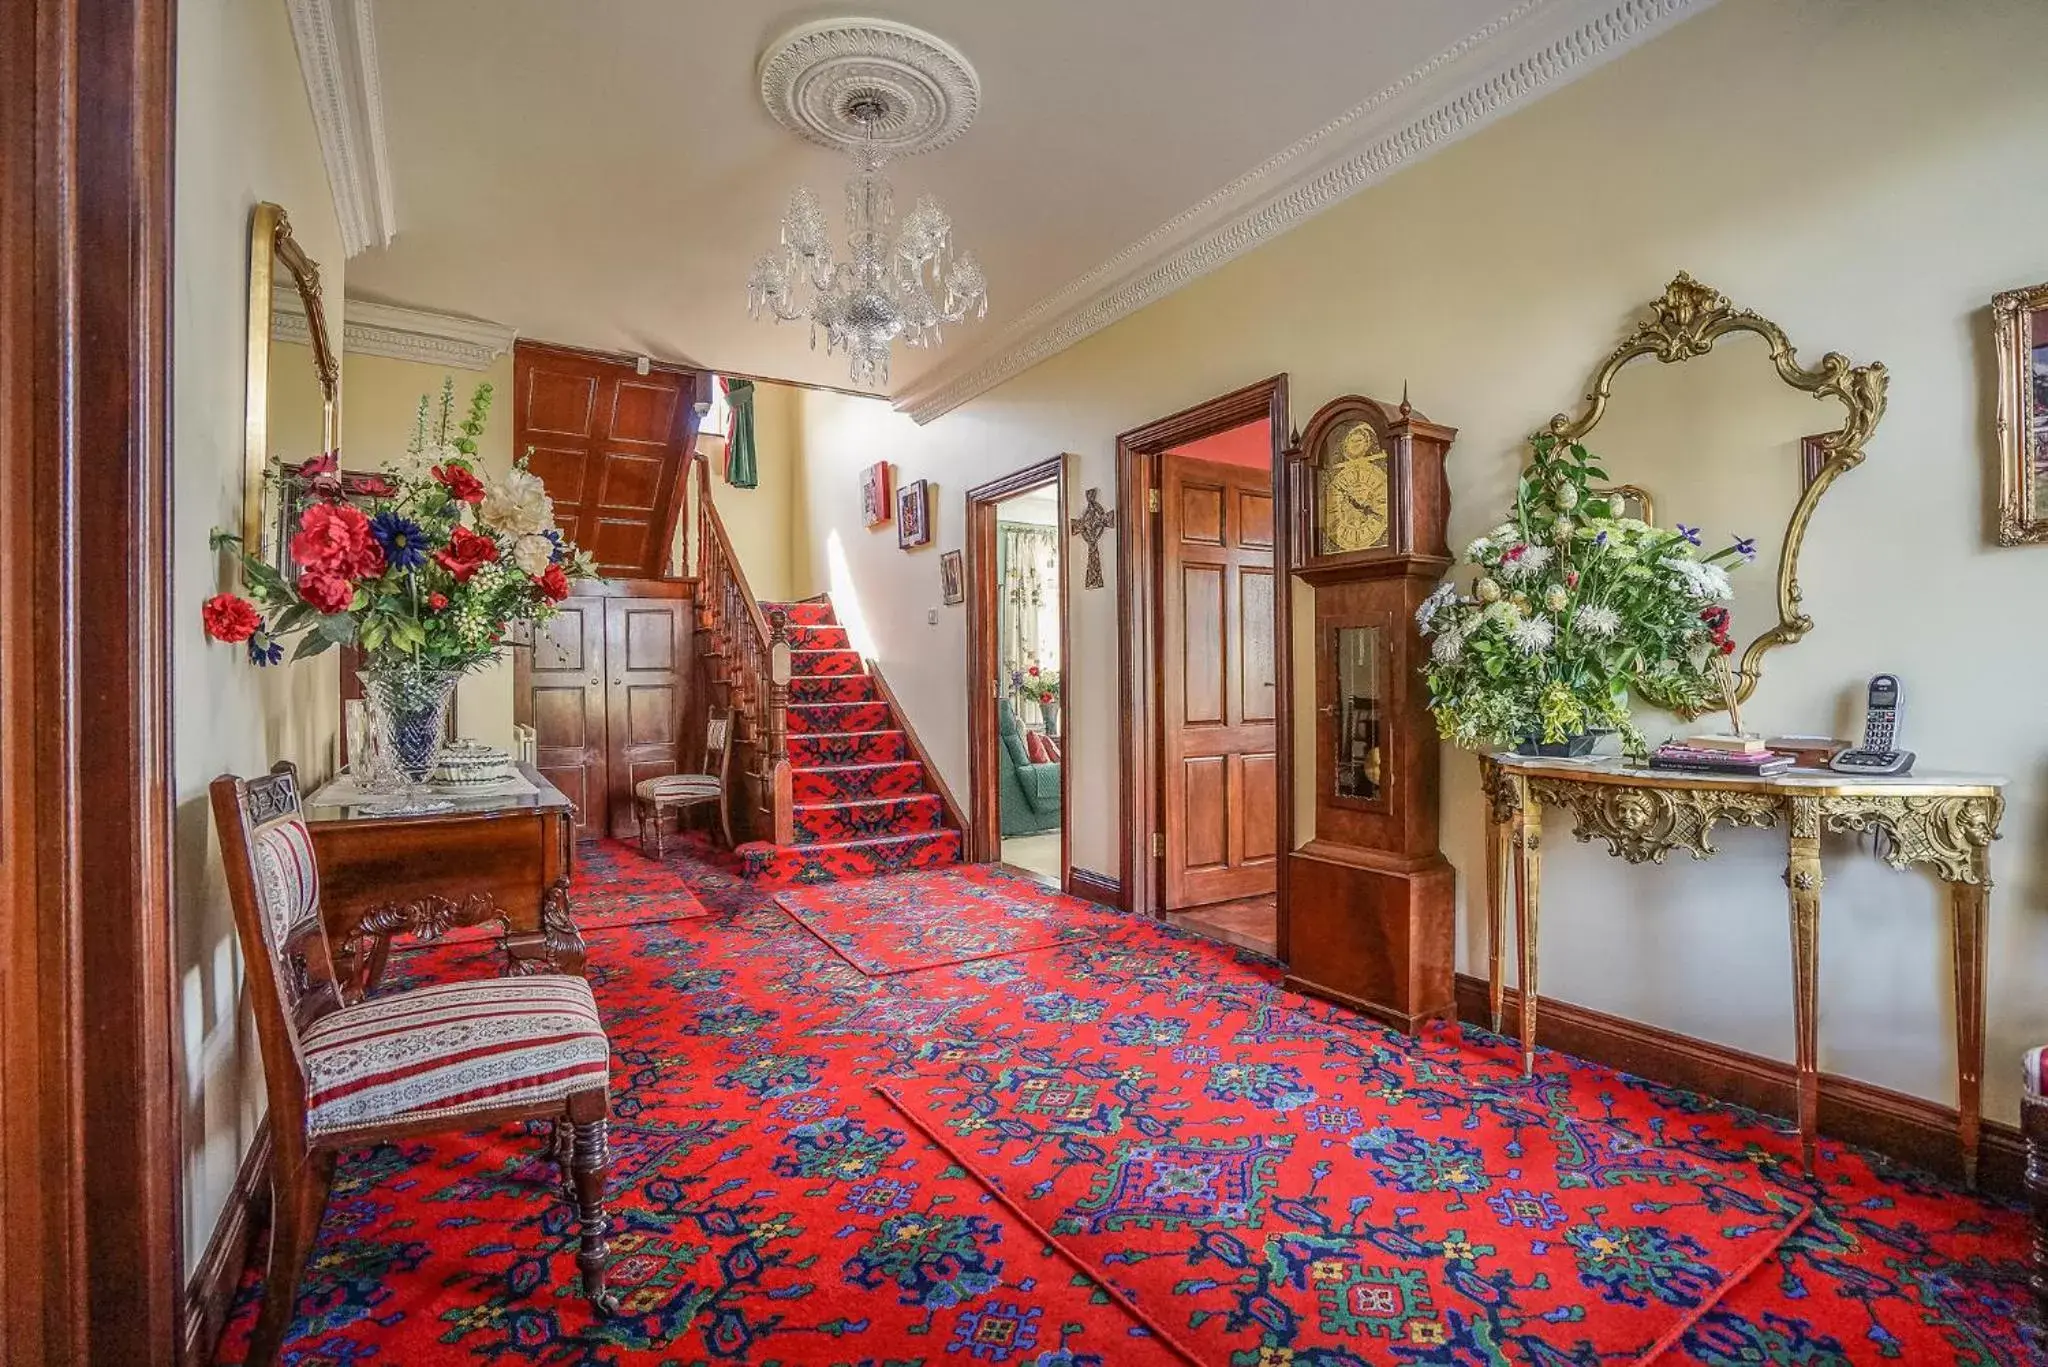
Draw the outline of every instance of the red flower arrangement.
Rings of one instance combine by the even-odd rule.
[[[448,545],[434,554],[436,562],[449,571],[458,584],[466,583],[482,566],[498,559],[498,546],[488,537],[475,533],[464,527],[458,526],[451,530]]]
[[[462,465],[435,465],[431,471],[432,477],[441,484],[456,501],[472,505],[481,503],[486,495],[485,485],[470,469]]]
[[[299,575],[296,586],[299,597],[321,614],[330,615],[346,611],[352,605],[355,589],[350,580],[330,571],[318,569],[306,569]]]
[[[222,642],[236,644],[244,642],[262,626],[261,614],[253,603],[236,595],[221,594],[208,599],[202,606],[202,622],[207,635]]]
[[[568,596],[570,587],[567,575],[560,564],[550,564],[542,575],[534,577],[537,588],[543,597],[551,601],[559,602]]]

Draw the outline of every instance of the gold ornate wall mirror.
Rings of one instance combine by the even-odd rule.
[[[283,548],[283,489],[270,475],[279,464],[298,464],[338,447],[339,430],[339,361],[325,323],[319,269],[293,237],[286,211],[273,203],[258,203],[251,213],[243,535],[244,545],[268,563],[278,564]]]
[[[1886,406],[1887,373],[1879,362],[1855,367],[1840,353],[1828,352],[1811,368],[1801,365],[1781,327],[1753,312],[1733,307],[1722,294],[1680,273],[1650,307],[1651,313],[1597,368],[1580,412],[1553,417],[1548,431],[1586,444],[1630,495],[1632,516],[1653,506],[1666,520],[1697,528],[1705,550],[1719,549],[1740,535],[1755,541],[1756,563],[1736,572],[1730,631],[1740,643],[1737,690],[1745,701],[1755,690],[1767,651],[1800,640],[1814,625],[1803,610],[1797,563],[1808,526],[1831,482],[1862,461],[1865,446]],[[1832,406],[1816,411],[1814,400],[1838,402],[1841,416]],[[1663,365],[1631,365],[1647,358]]]

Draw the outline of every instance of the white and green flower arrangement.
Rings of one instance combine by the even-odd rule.
[[[1730,567],[1755,559],[1754,542],[1742,539],[1702,557],[1698,528],[1665,530],[1627,516],[1621,495],[1593,492],[1592,483],[1610,478],[1583,445],[1537,435],[1508,519],[1466,547],[1463,560],[1478,571],[1465,592],[1447,580],[1418,608],[1417,625],[1433,641],[1424,672],[1441,737],[1468,748],[1569,745],[1602,730],[1620,733],[1626,753],[1641,755],[1649,745],[1631,717],[1630,695],[1658,708],[1689,715],[1721,705],[1727,656],[1736,648],[1729,634]]]

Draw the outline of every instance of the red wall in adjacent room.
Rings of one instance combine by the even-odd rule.
[[[1175,448],[1168,454],[1270,470],[1272,463],[1270,419],[1261,419]]]

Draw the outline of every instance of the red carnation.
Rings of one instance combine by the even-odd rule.
[[[320,569],[307,569],[298,577],[297,590],[301,598],[322,614],[334,614],[348,610],[353,598],[354,586],[341,575]]]
[[[372,534],[368,517],[359,509],[345,503],[321,504],[308,507],[300,520],[300,530],[289,543],[292,557],[301,567],[344,577],[370,577],[384,571],[384,557]]]
[[[1027,671],[1028,675],[1032,677],[1037,677],[1040,672],[1039,667],[1034,665],[1029,667]]]
[[[1720,653],[1723,655],[1728,655],[1733,653],[1736,647],[1735,642],[1731,639],[1724,638],[1720,639]]]
[[[569,583],[566,575],[561,566],[557,564],[550,564],[542,575],[533,577],[539,593],[546,599],[559,602],[569,595]]]
[[[338,502],[344,497],[344,491],[339,472],[339,452],[329,452],[304,462],[294,472],[297,478],[306,483],[315,496],[330,502]]]
[[[448,544],[434,553],[434,559],[443,569],[454,575],[456,584],[467,584],[471,575],[498,558],[498,543],[485,536],[480,536],[466,527],[458,527],[448,534]]]
[[[464,465],[453,463],[432,467],[431,475],[442,484],[452,498],[459,502],[474,504],[480,503],[485,498],[485,487],[475,474]]]
[[[228,643],[242,643],[263,625],[261,615],[253,603],[234,594],[219,594],[202,603],[202,618],[205,631],[213,639]]]
[[[430,610],[438,612],[446,607],[449,600],[445,594],[436,592],[429,595],[428,604]]]

